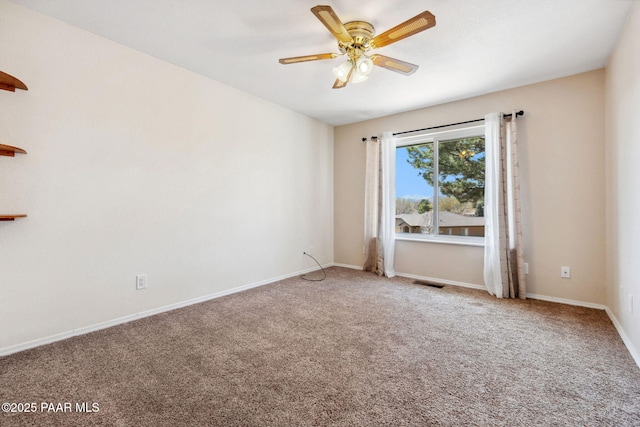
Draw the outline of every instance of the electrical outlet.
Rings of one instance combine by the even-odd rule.
[[[567,279],[571,278],[571,271],[570,267],[566,266],[562,266],[564,267],[561,267],[561,272],[560,276],[563,278],[567,278]]]
[[[146,274],[142,274],[140,275],[136,275],[136,290],[146,289],[147,287],[147,276]]]
[[[523,266],[524,274],[527,275],[529,274],[529,265],[528,263],[524,263]]]

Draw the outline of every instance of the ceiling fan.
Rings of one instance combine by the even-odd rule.
[[[310,9],[314,14],[338,40],[338,48],[341,53],[327,53],[279,59],[280,64],[290,64],[317,60],[332,59],[342,55],[347,55],[348,59],[341,65],[333,69],[336,80],[332,88],[336,89],[345,87],[349,81],[353,83],[358,83],[366,80],[374,65],[379,66],[406,75],[411,75],[418,69],[418,65],[413,64],[378,54],[367,56],[366,51],[386,46],[435,26],[435,16],[429,12],[425,11],[394,27],[381,34],[374,36],[375,32],[373,25],[363,21],[352,21],[343,24],[337,15],[330,6],[319,5]]]

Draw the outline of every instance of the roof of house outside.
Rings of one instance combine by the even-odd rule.
[[[439,211],[439,227],[459,227],[480,226],[484,226],[485,222],[484,217],[467,216],[455,214],[447,211]],[[412,227],[427,227],[432,225],[433,217],[433,212],[431,211],[422,214],[416,213],[396,215],[396,220],[400,220],[408,225]]]
[[[420,214],[416,213],[396,215],[396,220],[400,220],[408,225],[412,227],[427,227],[432,225],[432,216],[431,212],[426,212],[428,213]]]
[[[439,226],[446,226],[450,227],[457,226],[484,226],[485,222],[485,217],[468,216],[460,215],[445,211],[440,211],[438,216],[439,220]]]

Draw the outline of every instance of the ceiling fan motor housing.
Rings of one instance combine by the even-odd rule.
[[[371,49],[371,41],[373,38],[375,30],[372,24],[362,21],[352,21],[344,24],[344,26],[348,33],[353,39],[351,42],[344,42],[340,41],[338,42],[339,48],[342,53],[347,54],[352,61],[356,61],[363,53]]]

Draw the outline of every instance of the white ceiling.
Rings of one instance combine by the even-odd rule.
[[[11,0],[17,3],[91,32],[333,125],[346,124],[600,68],[605,65],[622,29],[633,0],[300,0]],[[316,4],[329,4],[343,21],[362,20],[372,23],[378,34],[426,10],[435,14],[437,23],[436,27],[375,51],[382,54],[419,65],[420,69],[409,77],[376,67],[367,81],[337,90],[331,88],[334,78],[331,69],[343,62],[343,58],[286,65],[278,64],[278,58],[337,51],[336,40],[309,9]]]

